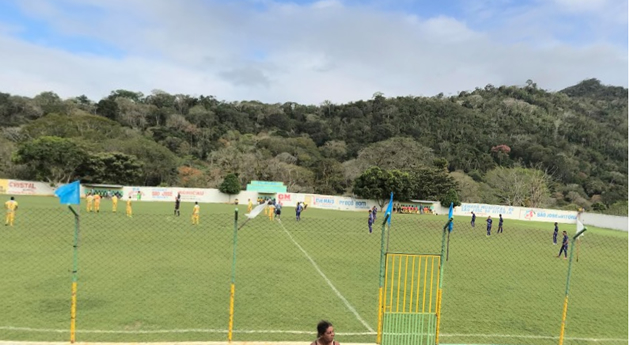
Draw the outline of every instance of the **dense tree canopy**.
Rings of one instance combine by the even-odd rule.
[[[613,213],[627,213],[628,159],[628,93],[626,88],[602,85],[597,79],[589,79],[558,92],[547,92],[530,81],[524,86],[487,86],[448,97],[441,94],[433,97],[390,97],[376,93],[372,99],[340,104],[324,101],[318,106],[293,103],[267,104],[256,101],[224,102],[212,96],[192,96],[155,90],[148,95],[128,90],[116,90],[102,100],[91,100],[83,95],[64,100],[49,90],[32,98],[0,93],[0,177],[29,178],[57,181],[80,177],[117,183],[134,182],[145,185],[184,185],[217,188],[229,172],[235,172],[242,186],[253,179],[284,181],[292,192],[352,194],[354,181],[372,166],[408,173],[412,179],[426,181],[414,187],[411,197],[442,199],[452,183],[460,202],[483,202],[574,209],[579,207]],[[89,157],[94,167],[123,166],[130,169],[130,176],[114,175],[79,168]],[[65,167],[44,152],[63,146],[79,155]],[[434,174],[436,158],[445,165],[444,174]],[[517,184],[506,184],[510,178],[519,180]]]

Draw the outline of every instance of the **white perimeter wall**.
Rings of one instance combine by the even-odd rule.
[[[628,217],[617,216],[600,214],[592,213],[583,213],[580,217],[584,225],[590,225],[605,228],[620,230],[624,231],[628,231]]]
[[[222,193],[217,189],[164,187],[123,187],[124,198],[131,196],[135,201],[139,192],[142,201],[173,202],[179,192],[183,202],[218,203],[231,203],[238,199],[239,204],[246,205],[249,198],[255,204],[259,194],[256,192],[242,191],[237,195],[230,196]],[[491,216],[497,219],[500,213],[505,219],[515,219],[529,221],[553,222],[575,224],[579,213],[575,211],[569,211],[482,204],[463,203],[462,205],[454,208],[454,216],[470,216],[473,211],[481,219]],[[357,211],[364,211],[378,205],[376,201],[346,197],[296,193],[277,193],[274,197],[286,207],[294,207],[299,201],[307,203],[309,207],[334,210]],[[0,194],[17,195],[54,195],[55,188],[44,182],[23,181],[7,179],[0,179]],[[581,213],[580,218],[584,224],[605,228],[628,231],[628,217],[624,217],[590,213]],[[433,206],[436,213],[443,215],[448,214],[448,209],[435,202]]]

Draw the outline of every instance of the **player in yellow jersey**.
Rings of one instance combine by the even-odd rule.
[[[127,202],[126,207],[126,214],[128,217],[132,217],[132,204],[131,195],[130,195]]]
[[[93,198],[94,207],[94,211],[98,213],[100,212],[100,205],[101,197],[99,194],[95,194]]]
[[[5,222],[5,226],[13,226],[14,224],[16,210],[18,209],[18,205],[17,201],[15,201],[14,197],[10,197],[9,201],[5,202],[6,214]]]
[[[275,215],[275,204],[270,200],[268,204],[269,210],[269,211],[268,215],[270,220],[273,220]]]
[[[199,223],[199,214],[200,208],[197,201],[196,203],[195,201],[195,206],[193,207],[192,220],[192,224],[194,225],[198,225]]]
[[[87,207],[87,212],[91,212],[93,207],[93,200],[94,198],[92,194],[91,193],[87,193],[86,197]]]
[[[247,212],[250,213],[251,213],[253,206],[252,201],[251,203],[251,199],[248,199],[248,203]]]
[[[112,197],[112,210],[115,214],[117,212],[117,208],[118,198],[116,194],[115,193]]]

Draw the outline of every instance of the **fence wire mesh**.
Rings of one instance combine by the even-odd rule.
[[[67,209],[60,207],[55,209],[19,209],[16,213],[13,226],[4,226],[0,232],[0,339],[15,340],[69,340],[70,286],[72,270],[72,251],[74,227],[74,218]],[[58,333],[32,332],[37,329],[56,329]]]
[[[121,204],[115,214],[109,205],[98,213],[81,211],[78,256],[77,341],[218,341],[227,339],[233,257],[234,213],[224,206],[202,205],[200,225],[191,225],[192,205],[184,204],[179,218],[170,207],[145,204],[129,218]],[[365,214],[307,209],[298,222],[292,208],[286,206],[280,219],[263,214],[246,222],[244,207],[239,212],[234,280],[235,286],[233,340],[312,341],[315,336],[314,325],[322,318],[335,324],[339,342],[375,342],[378,325],[378,301],[382,212],[370,232]],[[557,246],[552,243],[553,224],[504,221],[504,233],[497,233],[496,224],[489,237],[481,224],[473,228],[466,219],[456,219],[448,240],[448,257],[444,265],[440,344],[558,344],[569,261],[557,257],[564,229],[573,236],[576,225],[561,225]],[[0,340],[65,341],[69,340],[74,218],[66,207],[27,208],[18,209],[15,224],[0,231]],[[576,243],[564,344],[628,343],[628,233],[595,229],[588,232]],[[385,236],[385,247],[389,253],[440,254],[445,216],[393,214],[390,231]]]
[[[235,339],[294,340],[313,340],[313,326],[321,319],[327,319],[334,324],[344,325],[340,335],[352,334],[352,340],[360,339],[367,340],[375,338],[380,247],[380,231],[369,234],[366,220],[357,217],[329,219],[315,215],[307,210],[298,222],[291,213],[283,214],[281,219],[271,220],[267,217],[260,217],[250,221],[239,231],[236,280]],[[245,331],[277,330],[279,334],[240,334],[238,330]]]

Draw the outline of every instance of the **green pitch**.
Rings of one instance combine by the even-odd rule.
[[[180,218],[173,215],[173,203],[133,202],[133,218],[126,217],[124,201],[119,202],[117,213],[112,213],[110,200],[102,201],[100,214],[86,213],[82,204],[78,264],[77,341],[219,341],[227,339],[234,216],[234,205],[201,204],[201,225],[191,226],[192,203],[182,203]],[[238,231],[234,340],[313,341],[317,321],[328,318],[336,327],[338,342],[374,342],[377,318],[381,212],[371,235],[364,212],[342,212],[306,209],[301,222],[294,221],[294,208],[283,208],[282,221],[271,221],[262,214]],[[468,217],[456,218],[445,269],[440,341],[445,344],[556,344],[559,333],[568,261],[556,258],[560,246],[552,244],[553,224],[505,220],[504,234],[496,234],[496,223],[491,237],[486,236],[482,218],[472,230]],[[0,227],[0,340],[68,341],[69,335],[74,220],[70,212],[53,197],[17,197],[20,206],[14,227]],[[590,227],[579,247],[579,262],[574,261],[565,344],[594,344],[594,338],[609,344],[627,344],[628,334],[628,233]],[[445,216],[394,215],[388,243],[391,252],[439,253]],[[245,206],[239,206],[239,225],[245,221]],[[559,228],[575,234],[575,226],[561,224]]]

